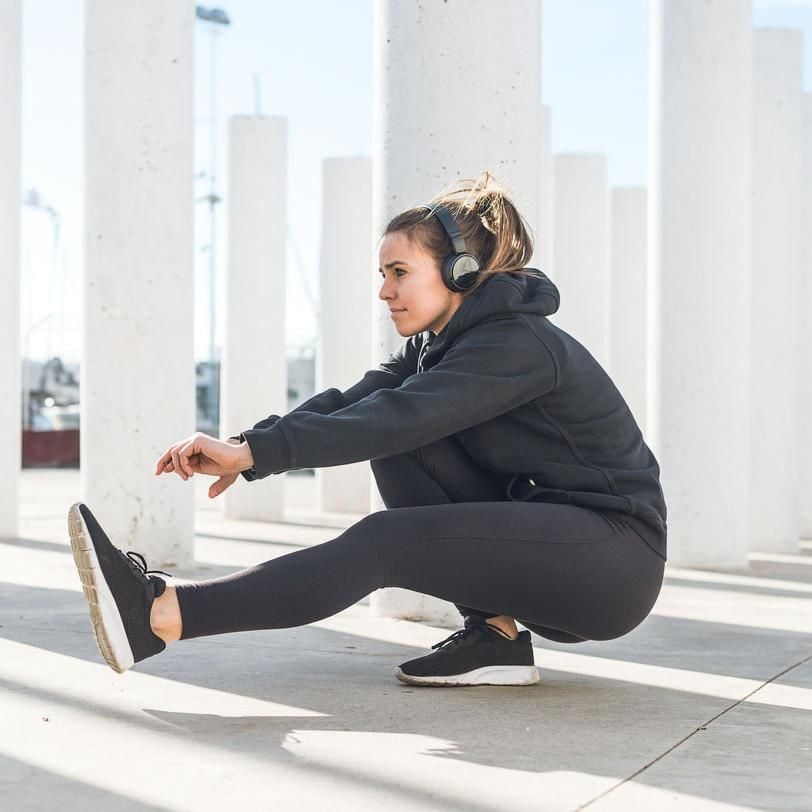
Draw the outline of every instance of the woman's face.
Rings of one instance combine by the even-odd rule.
[[[436,334],[444,328],[462,302],[463,294],[450,291],[443,282],[439,266],[417,241],[411,242],[404,232],[393,232],[385,236],[380,247],[380,264],[379,269],[383,282],[378,295],[392,312],[390,316],[399,334],[405,338],[429,329]]]

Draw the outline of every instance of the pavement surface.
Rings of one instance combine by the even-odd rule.
[[[534,637],[541,682],[530,687],[421,688],[398,683],[393,672],[398,663],[421,654],[450,632],[447,628],[370,616],[366,600],[323,622],[288,630],[248,632],[182,641],[119,676],[104,663],[96,648],[64,524],[67,509],[80,492],[78,472],[49,470],[23,472],[21,538],[0,540],[0,810],[331,810],[443,810],[467,812],[506,810],[799,810],[812,810],[812,546],[799,545],[797,556],[753,555],[748,574],[667,568],[664,587],[652,615],[628,636],[612,641],[565,645]],[[179,580],[217,577],[294,549],[333,538],[349,516],[313,518],[311,477],[287,475],[292,524],[226,523],[199,490],[195,567],[178,573]]]

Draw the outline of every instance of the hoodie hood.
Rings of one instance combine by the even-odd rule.
[[[546,317],[558,311],[560,298],[558,288],[541,270],[534,268],[525,268],[526,273],[517,274],[506,272],[493,274],[469,296],[465,298],[460,306],[446,325],[436,336],[429,331],[425,331],[420,354],[421,363],[429,355],[434,364],[461,334],[472,327],[492,317],[528,314]],[[418,367],[425,367],[423,362]]]

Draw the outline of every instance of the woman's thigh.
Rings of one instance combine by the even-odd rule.
[[[470,502],[388,509],[371,514],[358,524],[358,532],[372,536],[384,556],[384,585],[408,588],[492,613],[509,615],[527,624],[561,631],[585,639],[612,639],[628,632],[646,617],[660,592],[665,562],[627,525],[602,513],[574,506],[533,502]]]

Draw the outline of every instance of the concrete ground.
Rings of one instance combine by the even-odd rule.
[[[448,629],[368,616],[366,601],[320,623],[290,630],[249,632],[183,641],[119,676],[106,666],[97,651],[67,538],[64,514],[80,492],[76,471],[25,471],[21,538],[0,540],[0,810],[189,810],[256,809],[293,810],[534,810],[812,810],[812,548],[791,556],[754,555],[749,575],[670,568],[654,613],[633,632],[618,640],[567,646],[534,637],[541,682],[524,688],[417,688],[397,682],[393,668],[448,635]],[[336,535],[343,517],[329,519],[330,527],[307,525],[313,478],[288,475],[290,507],[299,525],[224,522],[200,493],[195,569],[176,573],[186,579],[211,578]]]

